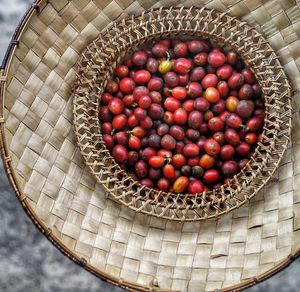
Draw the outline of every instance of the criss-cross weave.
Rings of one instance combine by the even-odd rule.
[[[75,131],[81,152],[92,173],[116,200],[136,211],[164,218],[185,221],[192,221],[216,217],[239,207],[253,197],[269,180],[277,168],[289,141],[291,126],[291,90],[284,72],[274,51],[261,35],[246,24],[226,14],[203,8],[199,9],[192,7],[187,8],[182,7],[153,10],[148,12],[143,12],[141,16],[124,19],[112,25],[88,46],[80,60],[78,67],[78,76],[75,87],[74,98],[74,119]],[[263,142],[259,143],[246,167],[230,181],[219,190],[194,195],[167,193],[146,187],[134,180],[122,170],[112,157],[106,147],[101,135],[98,118],[99,108],[99,99],[116,66],[124,56],[146,42],[163,37],[207,37],[232,48],[237,51],[254,71],[263,90],[266,108],[266,115],[263,136]]]
[[[299,2],[294,0],[199,0],[195,1],[163,0],[39,0],[34,3],[22,20],[11,43],[0,73],[0,148],[4,165],[13,188],[22,205],[32,220],[45,236],[68,257],[94,274],[116,285],[136,291],[205,291],[242,289],[261,281],[288,265],[300,254],[300,119],[299,115],[300,95],[300,57]],[[239,18],[261,33],[276,53],[296,93],[293,97],[293,123],[291,140],[277,171],[261,191],[244,205],[216,219],[191,222],[178,222],[139,213],[117,202],[99,183],[86,165],[76,141],[74,126],[72,89],[76,80],[77,64],[86,47],[101,34],[111,22],[134,14],[139,15],[147,9],[172,6],[193,6],[213,8]],[[258,72],[268,68],[257,68]]]

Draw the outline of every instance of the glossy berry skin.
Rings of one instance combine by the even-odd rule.
[[[177,109],[174,113],[174,117],[173,115],[174,121],[175,123],[179,125],[182,125],[186,123],[188,116],[187,111],[182,108]]]
[[[112,121],[112,127],[117,130],[121,130],[121,129],[125,128],[125,127],[127,123],[127,118],[124,114],[120,114],[120,115],[115,116]]]
[[[121,145],[116,145],[113,149],[112,153],[113,155],[113,156],[118,163],[123,163],[127,161],[128,157],[128,153],[125,147]]]
[[[164,166],[163,169],[163,174],[167,179],[172,180],[175,176],[175,169],[173,165],[169,164],[168,164]]]
[[[189,180],[188,178],[184,176],[181,176],[177,178],[173,185],[174,192],[177,193],[183,193],[187,188],[189,184]]]
[[[121,99],[117,98],[113,98],[109,103],[108,106],[109,110],[115,115],[119,115],[123,110],[124,108],[124,104]]]
[[[203,176],[204,183],[205,182],[209,184],[217,182],[219,178],[219,172],[215,169],[211,169],[206,171],[205,172]]]
[[[138,177],[139,178],[143,178],[147,177],[148,172],[148,168],[146,163],[143,160],[139,160],[135,165],[135,173]]]
[[[227,145],[222,146],[220,150],[220,156],[222,159],[223,160],[229,160],[234,156],[235,152],[234,147],[231,145],[229,144],[225,144]]]
[[[167,134],[163,136],[161,140],[161,147],[164,149],[171,150],[175,149],[176,145],[176,141],[171,135]]]
[[[184,74],[189,73],[192,67],[192,64],[190,60],[185,58],[179,58],[174,62],[173,69],[174,71],[179,74]]]
[[[148,82],[151,78],[151,73],[150,75],[149,71],[145,70],[139,70],[135,72],[133,76],[133,79],[136,84],[144,84]]]
[[[135,87],[135,83],[133,79],[129,77],[127,77],[123,78],[120,82],[120,89],[124,94],[128,94],[132,93]]]
[[[239,168],[238,163],[236,161],[230,160],[231,161],[227,161],[223,163],[222,168],[222,173],[227,177],[233,177],[237,172]]]
[[[199,155],[199,152],[200,150],[197,144],[186,144],[183,150],[183,155],[184,153],[185,157],[194,157]]]
[[[206,140],[204,145],[204,149],[206,152],[208,154],[212,156],[217,155],[220,151],[220,145],[213,139],[210,138]]]
[[[134,52],[131,58],[132,65],[135,66],[139,67],[145,65],[147,61],[148,55],[147,57],[147,53],[143,50],[138,51]]]
[[[169,180],[168,180],[165,178],[160,178],[158,182],[157,181],[157,186],[158,190],[164,191],[168,191],[169,187]]]
[[[123,65],[120,65],[116,67],[115,71],[115,75],[120,78],[124,78],[125,77],[129,74],[129,70],[127,66]]]
[[[154,168],[160,168],[164,165],[165,161],[165,159],[161,156],[154,156],[150,157],[149,161],[149,165]]]
[[[190,182],[188,186],[188,193],[194,194],[201,193],[204,191],[204,187],[202,182],[198,180],[194,180]]]
[[[217,52],[211,52],[208,56],[208,63],[213,67],[219,67],[223,65],[224,65],[226,59],[224,54],[220,52],[216,51]]]
[[[212,87],[208,87],[205,92],[204,95],[205,98],[208,102],[213,103],[217,102],[220,98],[220,96],[219,92],[216,88]]]

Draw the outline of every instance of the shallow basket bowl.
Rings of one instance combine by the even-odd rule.
[[[73,90],[74,98],[73,105],[75,132],[80,150],[86,164],[97,180],[104,186],[114,199],[136,211],[167,219],[183,221],[194,221],[217,217],[241,206],[258,193],[261,188],[270,180],[276,170],[287,147],[291,131],[291,89],[285,74],[273,49],[260,34],[244,22],[223,13],[204,8],[181,8],[162,8],[145,12],[138,16],[125,19],[114,23],[94,41],[85,50],[77,66],[77,79]],[[127,53],[148,42],[165,37],[206,37],[234,50],[240,54],[244,61],[253,71],[262,89],[265,102],[266,114],[261,142],[257,146],[245,168],[230,181],[219,189],[194,195],[167,193],[143,186],[126,173],[115,161],[106,147],[101,134],[98,116],[99,108],[99,98],[103,92],[107,82],[111,78],[115,68]]]

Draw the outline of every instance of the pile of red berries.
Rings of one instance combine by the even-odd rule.
[[[234,51],[226,51],[220,46],[203,39],[189,40],[165,39],[156,42],[150,47],[138,50],[126,57],[123,63],[116,68],[114,79],[109,81],[103,94],[100,99],[99,117],[103,139],[115,160],[132,176],[146,186],[164,191],[180,193],[199,193],[219,187],[228,181],[246,165],[256,144],[261,138],[265,113],[261,90],[252,72]]]

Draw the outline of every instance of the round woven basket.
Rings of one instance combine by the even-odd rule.
[[[291,114],[290,88],[283,70],[274,51],[259,33],[246,24],[228,15],[204,8],[198,9],[194,7],[185,7],[154,10],[142,14],[133,18],[124,19],[112,25],[88,46],[80,60],[74,94],[74,123],[79,147],[87,165],[96,178],[112,195],[118,201],[134,210],[162,218],[184,221],[193,221],[216,217],[239,207],[245,203],[260,191],[273,175],[279,164],[289,141],[291,126]],[[158,38],[169,37],[206,37],[238,51],[247,63],[253,70],[263,90],[266,109],[265,125],[263,135],[263,142],[258,144],[247,166],[237,175],[219,190],[194,195],[166,193],[143,186],[124,172],[111,156],[103,141],[98,120],[99,106],[99,98],[102,94],[106,84],[111,78],[116,66],[125,55],[141,45]]]
[[[243,289],[265,279],[286,266],[300,254],[300,127],[299,111],[300,67],[299,58],[300,46],[298,25],[300,12],[299,3],[293,0],[273,1],[221,1],[145,1],[61,0],[41,1],[34,3],[22,20],[14,36],[1,69],[0,86],[1,105],[0,110],[1,134],[0,145],[4,165],[12,185],[23,207],[36,225],[54,245],[75,262],[106,281],[130,290],[149,291],[213,291],[219,289],[230,291]],[[293,130],[288,147],[275,174],[257,194],[241,207],[216,219],[191,222],[178,222],[137,212],[117,202],[91,172],[77,145],[74,123],[72,90],[76,81],[77,64],[86,47],[99,36],[111,22],[134,14],[139,15],[147,9],[179,5],[213,8],[239,18],[243,27],[245,21],[263,36],[277,54],[283,69],[291,82],[294,92],[292,107],[293,115]]]

